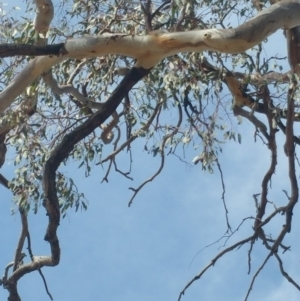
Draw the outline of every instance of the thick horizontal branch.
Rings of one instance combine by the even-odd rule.
[[[225,53],[240,53],[260,43],[269,36],[280,28],[289,29],[294,27],[300,24],[300,1],[281,1],[260,12],[257,16],[251,19],[245,23],[235,28],[225,29],[209,29],[184,32],[175,32],[169,33],[155,32],[142,36],[138,36],[130,34],[110,34],[106,33],[98,36],[85,36],[67,40],[64,46],[67,54],[57,57],[38,57],[31,61],[24,69],[0,95],[0,112],[8,108],[15,98],[21,94],[27,86],[39,77],[42,73],[46,72],[53,66],[64,60],[71,58],[75,59],[86,58],[92,58],[110,54],[114,54],[126,56],[136,59],[136,67],[142,67],[145,69],[150,69],[166,57],[179,53],[188,52],[218,51]]]
[[[60,43],[60,44],[47,45],[43,46],[39,46],[24,44],[1,44],[0,47],[0,57],[11,57],[21,55],[35,56],[56,55],[56,56],[61,55],[64,51],[64,43]]]

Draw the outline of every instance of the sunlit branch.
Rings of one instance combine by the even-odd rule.
[[[85,60],[83,60],[79,63],[76,66],[76,67],[70,76],[67,82],[68,85],[73,83],[73,81],[76,76],[80,71],[80,70],[87,62],[87,60],[83,59]]]
[[[4,111],[25,89],[26,87],[38,78],[41,74],[46,72],[55,65],[67,59],[95,58],[103,55],[114,54],[126,56],[136,59],[136,67],[142,67],[149,70],[163,59],[174,54],[185,52],[217,51],[225,53],[240,53],[245,51],[260,43],[270,35],[281,28],[292,28],[299,25],[300,2],[296,1],[288,1],[273,5],[260,12],[256,17],[235,28],[223,29],[208,29],[184,32],[160,33],[155,32],[144,36],[136,36],[129,34],[122,34],[118,33],[95,36],[86,36],[72,39],[68,39],[65,43],[66,54],[59,57],[38,57],[30,62],[23,70],[0,94],[0,111]],[[38,30],[43,31],[44,26]]]

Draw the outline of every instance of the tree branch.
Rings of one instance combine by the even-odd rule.
[[[271,6],[259,13],[256,17],[233,29],[208,29],[184,32],[162,33],[161,32],[143,36],[136,36],[129,34],[105,34],[98,36],[84,36],[80,38],[68,39],[65,43],[66,54],[60,57],[38,57],[31,61],[17,77],[0,94],[0,111],[4,111],[14,100],[18,96],[23,92],[25,88],[42,74],[46,72],[54,65],[64,60],[71,58],[77,59],[82,58],[91,58],[98,57],[102,55],[113,54],[121,55],[131,57],[137,60],[136,67],[142,67],[149,70],[164,58],[182,52],[192,52],[215,51],[226,53],[238,53],[243,52],[261,42],[270,35],[281,28],[292,28],[300,24],[299,16],[300,12],[300,1],[293,1],[281,2]]]
[[[0,47],[0,57],[4,58],[5,57],[22,56],[37,56],[54,55],[58,56],[63,54],[65,52],[64,47],[64,43],[61,43],[57,44],[47,45],[41,46],[37,45],[21,44],[1,44]]]

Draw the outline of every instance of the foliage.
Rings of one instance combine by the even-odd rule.
[[[114,128],[114,136],[112,145],[106,145],[101,138],[103,127],[96,125],[78,139],[75,132],[92,123],[96,111],[69,94],[59,95],[50,89],[44,76],[29,86],[1,116],[2,138],[8,149],[8,156],[13,157],[15,176],[6,186],[16,194],[14,199],[23,216],[32,209],[36,214],[41,204],[50,210],[45,201],[47,194],[42,186],[44,170],[60,163],[52,158],[60,156],[65,166],[74,161],[86,176],[90,176],[91,168],[100,165],[106,169],[103,181],[108,181],[110,173],[114,170],[131,180],[132,149],[137,138],[149,155],[161,157],[161,165],[155,174],[134,190],[129,206],[142,187],[156,177],[163,168],[166,154],[183,157],[186,148],[193,147],[195,154],[193,163],[202,165],[203,169],[213,173],[216,169],[220,173],[225,194],[222,171],[218,158],[224,143],[231,139],[241,144],[242,138],[238,125],[244,117],[254,124],[257,137],[261,138],[271,151],[272,159],[270,169],[263,180],[261,198],[257,200],[257,215],[255,219],[253,235],[222,252],[220,256],[245,243],[250,243],[250,252],[257,239],[261,239],[271,254],[278,257],[277,248],[288,249],[282,243],[285,234],[291,230],[290,226],[275,239],[268,239],[262,228],[277,214],[285,214],[289,220],[298,197],[296,179],[291,179],[293,192],[285,208],[276,208],[266,219],[264,215],[267,204],[267,192],[276,164],[276,134],[280,128],[287,137],[287,151],[290,169],[294,168],[294,150],[292,146],[300,140],[293,135],[293,123],[289,124],[289,114],[293,115],[293,120],[298,121],[297,111],[290,103],[299,99],[297,87],[298,73],[281,74],[283,57],[267,57],[265,50],[267,40],[247,52],[231,55],[210,51],[203,53],[182,53],[166,58],[156,66],[136,85],[124,95],[122,103],[118,108],[119,122]],[[123,33],[127,35],[155,34],[155,31],[188,31],[197,29],[234,27],[248,20],[256,14],[253,4],[248,1],[226,1],[220,0],[208,1],[168,0],[162,1],[88,0],[60,1],[53,2],[55,14],[47,35],[49,44],[61,43],[69,38],[107,33]],[[53,79],[60,85],[73,85],[83,96],[98,102],[104,102],[113,97],[117,86],[121,87],[123,76],[136,65],[134,60],[123,56],[108,55],[90,59],[78,59],[66,60],[52,68]],[[19,10],[13,9],[1,15],[1,43],[39,44],[42,38],[33,25],[31,16],[35,11],[35,5],[27,1],[26,8]],[[82,192],[77,191],[76,184],[60,170],[56,170],[56,196],[59,201],[59,209],[64,217],[73,206],[76,210],[87,208],[87,201]],[[30,61],[30,57],[18,56],[1,59],[0,85],[2,90],[12,82],[14,78]],[[128,170],[123,171],[119,169],[115,159],[122,150],[126,152],[130,166]],[[244,103],[237,103],[230,81],[233,77]],[[57,155],[62,145],[67,145],[66,138],[75,141],[74,146]],[[14,291],[4,278],[3,282],[13,297]],[[269,6],[268,1],[261,1],[257,9]],[[283,273],[298,289],[296,282]],[[228,221],[228,233],[234,233]],[[201,273],[186,286],[199,278]],[[259,113],[266,117],[260,120]]]

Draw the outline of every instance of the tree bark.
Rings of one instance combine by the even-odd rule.
[[[63,49],[64,43],[59,43],[61,44],[56,44],[50,45],[40,46],[24,44],[4,44],[0,45],[0,57],[11,57],[19,55],[38,56],[52,55],[56,55],[57,56],[61,54]]]
[[[178,53],[185,52],[219,51],[226,53],[237,53],[245,51],[261,42],[270,35],[281,28],[286,29],[290,29],[300,24],[300,1],[283,1],[275,4],[257,14],[257,16],[245,23],[233,29],[209,29],[184,32],[165,33],[155,32],[151,34],[143,36],[138,36],[127,34],[104,34],[100,36],[85,36],[67,40],[65,44],[66,54],[59,57],[53,57],[44,56],[33,59],[15,78],[9,86],[0,93],[0,113],[9,107],[16,97],[22,93],[27,86],[39,77],[42,73],[46,72],[53,66],[67,59],[91,58],[109,54],[114,54],[127,56],[137,59],[136,67],[142,67],[149,70],[164,58]]]

